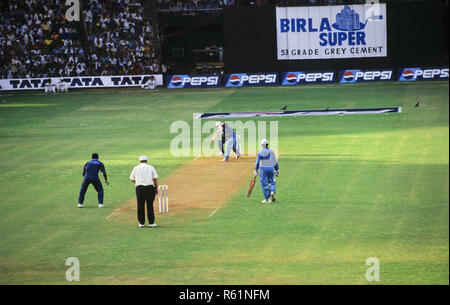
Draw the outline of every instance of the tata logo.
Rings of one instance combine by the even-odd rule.
[[[226,83],[226,87],[237,87],[249,85],[257,86],[258,85],[273,85],[277,84],[277,79],[278,73],[259,73],[251,74],[241,73],[239,74],[230,74]]]
[[[295,85],[303,83],[318,83],[333,82],[335,73],[333,72],[289,72],[284,75],[282,85]]]
[[[398,81],[405,81],[428,80],[445,80],[449,78],[449,68],[431,68],[427,69],[419,68],[405,68],[400,71]]]
[[[9,85],[10,85],[12,89],[40,89],[44,88],[47,84],[51,84],[52,82],[61,81],[68,83],[70,88],[98,87],[104,86],[103,82],[101,77],[97,77],[82,77],[60,78],[48,78],[26,79],[13,79],[9,81]],[[113,81],[114,86],[123,85],[123,78],[119,78]],[[131,83],[133,82],[130,79],[127,80]]]
[[[350,83],[366,81],[383,81],[392,80],[393,70],[377,70],[373,71],[351,70],[344,70],[341,74],[340,83]]]
[[[170,79],[168,86],[168,88],[174,88],[197,87],[215,87],[220,85],[219,79],[220,80],[219,76],[211,75],[200,76],[180,75],[173,75]]]

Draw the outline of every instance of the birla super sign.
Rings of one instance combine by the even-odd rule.
[[[300,7],[276,7],[278,60],[301,59],[351,58],[360,57],[379,57],[387,55],[386,36],[386,4],[376,4],[364,5],[351,5]]]

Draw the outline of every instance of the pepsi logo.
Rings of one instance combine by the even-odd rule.
[[[404,70],[403,73],[403,77],[406,79],[412,79],[414,76],[414,72],[412,70],[408,69],[406,70]]]
[[[173,76],[171,80],[172,85],[177,86],[181,85],[182,83],[182,79],[178,76]]]
[[[239,76],[235,75],[232,75],[229,79],[229,83],[231,83],[233,85],[237,85],[239,84],[241,80],[240,80]]]
[[[291,74],[286,75],[285,80],[290,83],[295,83],[297,80],[297,76],[293,73],[289,73]]]
[[[343,77],[345,81],[350,81],[354,79],[354,73],[352,71],[349,71],[345,72]]]

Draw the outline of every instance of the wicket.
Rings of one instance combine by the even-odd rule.
[[[169,204],[168,189],[168,185],[159,185],[158,189],[159,207],[159,211],[160,213],[169,212]]]

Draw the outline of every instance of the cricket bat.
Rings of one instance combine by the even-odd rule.
[[[246,194],[247,197],[250,197],[251,194],[255,184],[256,180],[256,176],[257,178],[256,174],[253,179],[250,182],[248,190]]]

